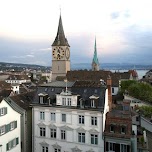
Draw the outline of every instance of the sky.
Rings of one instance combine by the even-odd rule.
[[[101,65],[104,63],[122,63],[145,64],[152,64],[152,8],[151,10],[152,0],[77,0],[74,1],[70,0],[6,0],[0,0],[0,61],[4,62],[32,64],[50,66],[52,58],[51,53],[51,46],[56,36],[60,13],[61,11],[62,20],[64,31],[70,45],[71,55],[71,63],[91,63],[93,58],[95,37],[96,39],[98,59]]]

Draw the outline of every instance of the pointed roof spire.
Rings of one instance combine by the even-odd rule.
[[[65,36],[62,23],[61,13],[60,11],[60,16],[59,21],[57,34],[55,39],[52,45],[53,46],[69,46],[67,39],[66,40]]]
[[[93,63],[96,63],[98,66],[99,63],[97,55],[96,42],[96,38],[95,36],[95,41],[94,50]]]

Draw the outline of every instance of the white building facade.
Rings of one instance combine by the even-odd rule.
[[[33,106],[33,152],[50,152],[48,151],[55,152],[104,152],[104,147],[103,132],[105,125],[106,114],[109,110],[108,101],[108,93],[106,89],[105,94],[105,100],[104,109],[100,110],[100,111],[95,108],[95,100],[92,100],[93,96],[91,96],[91,105],[92,109],[77,108],[78,101],[79,95],[73,95],[68,91],[62,92],[56,95],[56,106],[37,105]],[[41,102],[42,104],[42,99]]]
[[[10,152],[19,152],[21,151],[20,136],[20,118],[21,114],[15,111],[4,98],[0,103],[0,151],[5,152],[9,151]]]

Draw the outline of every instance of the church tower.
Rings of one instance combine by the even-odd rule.
[[[66,76],[67,71],[70,71],[70,45],[69,45],[64,33],[62,22],[61,13],[60,16],[59,21],[57,34],[55,39],[52,45],[52,81],[55,81],[57,76]]]
[[[96,42],[96,37],[95,39],[95,43],[94,50],[94,54],[92,64],[92,71],[99,71],[99,63],[97,55]]]

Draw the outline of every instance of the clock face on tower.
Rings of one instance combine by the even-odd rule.
[[[65,54],[67,59],[69,59],[70,55],[70,51],[68,47],[67,46]]]
[[[65,54],[65,52],[62,47],[55,47],[52,52],[52,56],[56,59],[59,60],[63,58]]]

